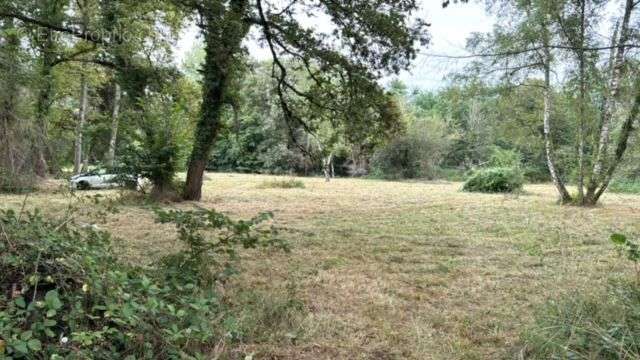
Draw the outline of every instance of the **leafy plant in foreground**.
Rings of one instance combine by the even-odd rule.
[[[238,248],[275,247],[288,250],[287,243],[277,238],[277,230],[273,227],[260,228],[259,225],[273,217],[272,213],[263,213],[249,220],[234,221],[227,216],[212,210],[201,209],[196,211],[156,210],[157,221],[161,223],[174,223],[177,229],[179,241],[185,245],[185,249],[165,257],[160,262],[166,279],[176,284],[193,281],[199,286],[210,286],[219,281],[224,281],[236,272],[235,264],[239,259]]]
[[[620,255],[625,257],[633,263],[636,274],[636,279],[639,285],[640,283],[640,245],[637,243],[629,239],[623,234],[616,233],[612,235],[610,239],[616,246]]]
[[[134,266],[121,262],[114,254],[110,234],[93,226],[79,226],[70,216],[60,220],[47,218],[37,211],[32,213],[0,212],[0,275],[0,358],[15,359],[45,358],[50,359],[139,359],[195,358],[229,334],[226,307],[214,285],[234,273],[239,256],[238,249],[283,243],[272,238],[276,231],[271,228],[261,230],[258,225],[271,217],[265,214],[248,221],[235,221],[212,210],[158,212],[159,222],[176,224],[179,238],[185,245],[182,249],[149,266]]]

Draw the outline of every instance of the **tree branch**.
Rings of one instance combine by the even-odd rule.
[[[49,23],[45,21],[29,17],[25,15],[16,13],[0,12],[0,18],[11,18],[19,20],[25,23],[32,24],[59,32],[65,33],[86,41],[101,45],[108,45],[112,42],[95,32],[88,31],[84,31],[80,29],[62,26]],[[120,42],[121,38],[113,34],[115,41]]]

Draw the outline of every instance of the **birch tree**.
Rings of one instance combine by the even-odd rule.
[[[630,49],[637,48],[640,44],[632,42],[638,38],[636,11],[640,4],[631,0],[623,0],[617,26],[612,26],[611,44],[600,41],[598,22],[603,18],[605,10],[603,2],[595,0],[569,0],[557,1],[545,0],[515,1],[490,1],[504,27],[489,35],[478,35],[471,40],[470,47],[481,60],[480,65],[485,67],[485,74],[505,74],[498,80],[509,82],[516,86],[525,83],[525,79],[543,77],[544,108],[542,114],[546,158],[550,176],[558,192],[559,202],[590,206],[595,205],[606,190],[617,167],[622,160],[637,116],[634,112],[635,100],[627,101],[626,111],[619,111],[623,93],[631,93],[632,100],[636,98],[637,86],[628,86],[631,53]],[[572,196],[567,188],[568,176],[571,172],[571,168],[559,168],[556,162],[556,149],[553,143],[553,113],[554,93],[565,84],[553,80],[553,73],[559,77],[567,71],[578,80],[578,108],[577,112],[575,166],[577,170],[577,196]],[[589,109],[589,104],[597,100],[592,96],[600,91],[601,109]],[[603,61],[602,54],[611,53],[609,61]],[[616,146],[615,155],[610,152],[611,146]],[[619,115],[626,112],[628,116],[622,120]],[[590,136],[591,128],[596,130],[594,136]],[[604,83],[597,83],[594,79],[603,79]],[[593,111],[600,115],[592,116]]]

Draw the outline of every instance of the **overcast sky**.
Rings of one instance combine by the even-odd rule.
[[[486,32],[491,30],[494,23],[493,18],[486,15],[484,6],[476,3],[462,4],[452,4],[446,9],[441,8],[442,0],[422,0],[422,9],[417,15],[431,23],[430,33],[432,38],[431,45],[421,52],[432,54],[460,55],[465,53],[464,48],[467,37],[474,32]],[[417,58],[411,71],[402,73],[399,78],[411,88],[430,89],[436,89],[445,85],[443,78],[447,74],[463,65],[460,61],[445,60],[422,55]],[[188,27],[183,33],[176,47],[176,62],[181,63],[187,53],[199,42],[198,31],[195,27]],[[252,55],[257,58],[268,58],[268,54],[265,49],[261,49],[257,44],[251,42],[248,46]]]

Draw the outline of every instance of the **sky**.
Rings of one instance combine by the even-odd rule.
[[[465,62],[428,56],[430,54],[462,55],[466,54],[464,49],[467,38],[474,32],[490,32],[494,24],[494,18],[486,14],[484,5],[472,2],[465,4],[452,4],[443,10],[441,0],[421,0],[421,9],[416,15],[431,24],[430,30],[431,42],[428,48],[422,49],[411,70],[402,72],[397,78],[401,80],[411,89],[435,90],[446,85],[445,76],[453,71],[461,68]],[[198,36],[198,29],[193,25],[184,30],[176,46],[176,63],[181,64],[186,54],[197,45],[200,40]],[[259,59],[268,59],[270,55],[255,42],[248,42],[247,46],[252,56]],[[387,77],[386,82],[391,79]]]

